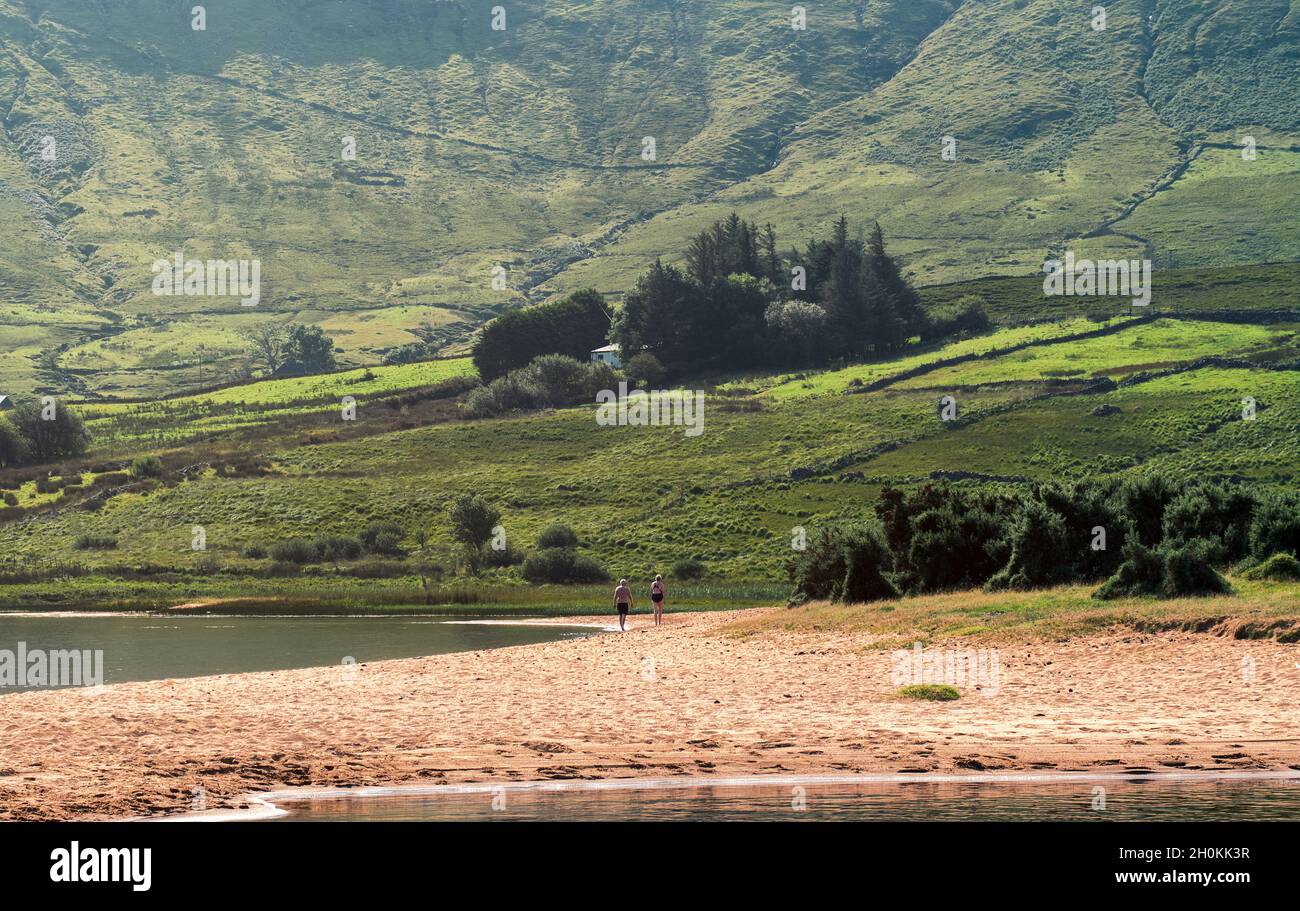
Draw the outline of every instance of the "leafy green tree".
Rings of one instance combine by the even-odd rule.
[[[28,456],[26,443],[19,431],[8,420],[0,419],[0,468],[9,467],[22,464]]]
[[[10,419],[24,443],[28,461],[43,464],[84,454],[90,442],[90,436],[79,417],[61,402],[52,399],[48,405],[30,399],[11,411]]]
[[[289,329],[284,346],[284,363],[296,365],[301,372],[312,373],[327,371],[336,368],[333,339],[325,334],[320,327],[296,324]]]
[[[624,371],[632,381],[644,388],[653,388],[662,382],[666,374],[664,367],[654,355],[648,352],[641,352],[630,359],[624,366]]]
[[[707,346],[712,340],[703,338],[695,331],[696,317],[703,305],[701,288],[677,268],[656,260],[649,270],[640,276],[615,316],[610,335],[625,354],[648,349],[673,374],[689,369],[698,356],[705,354]]]
[[[494,319],[484,327],[473,347],[472,357],[483,382],[488,383],[512,370],[522,368],[541,355],[556,354],[588,362],[591,350],[604,345],[610,326],[610,319],[603,296],[595,290],[585,288],[557,301],[534,307],[510,310]]]
[[[451,507],[450,512],[453,539],[462,545],[465,551],[467,564],[472,572],[476,573],[481,564],[483,549],[493,535],[493,529],[499,524],[501,512],[477,494],[462,494]]]
[[[787,301],[775,300],[769,304],[765,317],[771,336],[777,339],[773,359],[778,362],[821,364],[825,359],[827,320],[826,310],[818,304],[797,299]]]

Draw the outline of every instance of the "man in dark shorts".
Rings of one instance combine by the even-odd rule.
[[[621,579],[615,591],[613,601],[619,615],[620,631],[626,631],[626,619],[632,605],[632,595],[626,579]]]

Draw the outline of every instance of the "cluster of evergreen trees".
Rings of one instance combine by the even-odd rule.
[[[663,372],[676,376],[721,369],[823,365],[833,359],[860,360],[894,353],[916,336],[926,341],[951,334],[984,331],[990,322],[977,305],[927,316],[916,293],[888,252],[878,223],[865,239],[852,231],[846,217],[836,221],[828,237],[811,239],[803,250],[778,251],[775,228],[745,221],[734,213],[689,239],[682,268],[657,260],[637,281],[619,309],[611,315],[600,293],[589,288],[542,306],[509,311],[486,325],[473,349],[474,362],[485,383],[524,367],[540,355],[559,354],[586,361],[590,351],[610,341],[622,346],[624,366],[636,381],[651,379]]]
[[[1241,485],[1215,482],[1177,485],[1158,477],[1042,485],[1028,492],[984,486],[924,485],[908,490],[885,488],[869,516],[821,527],[790,565],[795,601],[827,599],[855,602],[976,587],[1026,589],[1064,584],[1104,582],[1096,597],[1208,595],[1229,590],[1218,570],[1231,566],[1246,572],[1293,573],[1300,550],[1300,494],[1271,491],[1258,493]]]
[[[812,238],[804,249],[779,254],[773,225],[757,226],[734,213],[689,240],[683,269],[658,261],[640,277],[615,316],[610,336],[626,352],[649,351],[672,375],[717,368],[820,364],[834,358],[863,359],[896,351],[914,337],[926,335],[927,321],[918,297],[887,250],[878,223],[865,240],[852,232],[846,217],[837,220],[828,238]]]

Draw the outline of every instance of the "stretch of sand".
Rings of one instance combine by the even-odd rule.
[[[210,808],[242,806],[246,793],[293,787],[687,775],[911,773],[1003,770],[1300,769],[1299,649],[1266,641],[1239,641],[1204,633],[1139,634],[1122,632],[1001,648],[999,692],[941,704],[896,699],[889,654],[848,635],[774,631],[737,638],[722,628],[749,612],[674,615],[658,630],[636,616],[632,631],[554,643],[374,663],[354,669],[325,668],[113,685],[99,691],[68,690],[0,695],[0,819],[128,817],[186,811],[200,787]]]

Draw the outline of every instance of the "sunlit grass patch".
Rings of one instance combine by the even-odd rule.
[[[952,701],[960,698],[960,693],[955,687],[944,684],[918,684],[901,687],[896,694],[903,698],[927,701]]]

